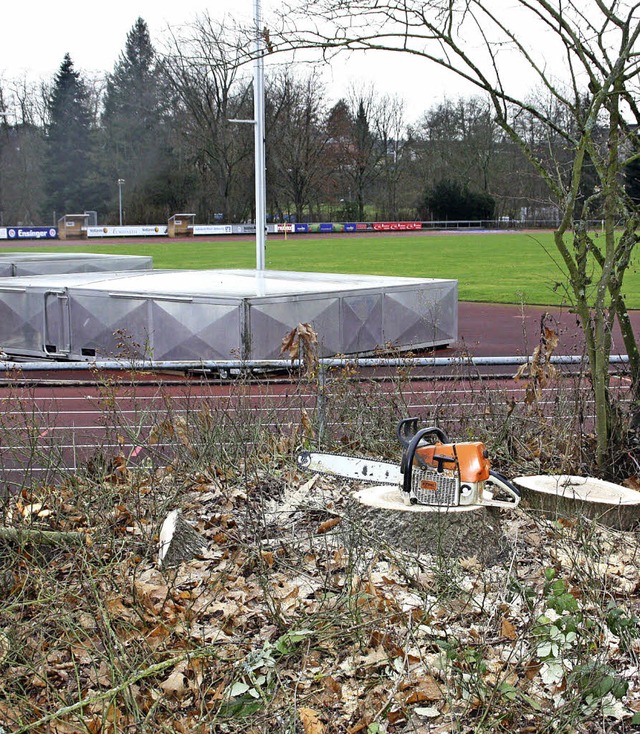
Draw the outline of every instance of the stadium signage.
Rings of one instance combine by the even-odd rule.
[[[119,226],[87,227],[87,237],[90,238],[127,236],[125,237],[152,236],[166,236],[168,232],[168,225],[150,225],[146,226]]]
[[[193,225],[193,232],[194,236],[201,235],[231,235],[233,232],[231,225]]]
[[[6,230],[8,239],[53,239],[58,237],[57,228],[47,227],[30,227],[26,228],[18,227],[11,227]]]

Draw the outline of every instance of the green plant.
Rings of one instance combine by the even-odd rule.
[[[277,668],[278,662],[294,654],[297,650],[299,644],[314,634],[311,630],[293,630],[280,636],[273,643],[268,641],[263,644],[262,648],[252,651],[236,666],[235,679],[227,688],[225,694],[227,699],[219,712],[221,716],[234,718],[250,716],[269,703],[277,685]]]
[[[540,673],[543,682],[549,686],[567,686],[562,698],[567,702],[574,698],[573,704],[577,703],[580,717],[587,717],[597,712],[605,716],[612,716],[624,711],[621,701],[628,691],[629,683],[605,663],[592,657],[596,646],[596,640],[603,626],[619,625],[624,617],[610,610],[603,623],[587,616],[580,610],[578,602],[564,579],[558,578],[555,569],[546,569],[544,593],[547,610],[537,618],[532,634],[536,642],[535,653],[542,666]]]

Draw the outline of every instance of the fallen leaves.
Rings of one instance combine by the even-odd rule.
[[[406,696],[404,699],[404,704],[409,705],[427,702],[439,701],[444,698],[444,693],[442,684],[438,683],[432,675],[427,674],[416,680],[407,682],[402,686],[406,692]]]
[[[507,536],[520,539],[511,547],[510,567],[486,568],[474,557],[460,559],[417,557],[376,548],[375,535],[349,534],[355,520],[344,511],[346,492],[340,483],[316,478],[303,486],[292,473],[283,477],[284,489],[248,511],[252,490],[245,485],[205,484],[212,470],[190,475],[181,499],[183,510],[209,544],[201,556],[168,570],[155,567],[152,552],[139,546],[157,535],[157,527],[127,499],[128,484],[112,483],[113,502],[102,518],[110,529],[110,543],[76,553],[58,552],[42,564],[25,553],[10,570],[16,580],[10,630],[1,619],[12,649],[2,662],[8,721],[28,720],[32,706],[50,712],[54,701],[89,701],[76,714],[58,718],[50,731],[116,732],[144,718],[150,731],[206,732],[215,720],[231,732],[277,731],[285,719],[305,734],[445,732],[467,719],[497,715],[519,732],[544,727],[546,711],[573,705],[575,719],[596,717],[579,691],[570,699],[572,667],[581,662],[566,656],[562,664],[540,659],[539,651],[562,648],[543,645],[537,621],[551,599],[549,568],[562,579],[573,605],[587,621],[581,647],[630,685],[623,708],[611,700],[596,715],[629,716],[640,708],[640,694],[636,684],[640,637],[637,627],[638,542],[634,535],[596,529],[588,544],[581,527],[544,522],[520,510],[503,519]],[[66,493],[56,506],[50,493],[43,497],[24,495],[13,509],[33,522],[43,510],[55,510],[43,523],[68,516],[81,525],[86,517]],[[616,614],[602,608],[603,589]],[[275,486],[271,476],[255,486]],[[564,631],[563,645],[574,639]]]
[[[518,636],[516,628],[514,624],[510,620],[505,617],[501,618],[500,631],[500,636],[507,639],[512,640],[517,640]]]
[[[323,724],[317,711],[312,709],[303,707],[298,709],[298,714],[304,730],[304,734],[324,734],[325,730],[324,724]]]
[[[186,674],[189,664],[187,660],[183,660],[175,666],[167,678],[158,685],[165,695],[169,697],[181,698],[190,690],[190,682]]]
[[[318,526],[317,531],[318,534],[323,534],[328,532],[338,526],[342,521],[342,519],[338,517],[334,517],[323,522]]]

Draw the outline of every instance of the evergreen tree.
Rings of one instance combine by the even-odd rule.
[[[351,169],[358,208],[357,212],[359,221],[363,221],[365,217],[365,196],[370,184],[378,174],[377,164],[380,158],[380,152],[376,138],[371,131],[369,118],[372,104],[372,99],[367,100],[368,104],[365,105],[365,99],[361,97],[357,101],[357,109],[353,129],[353,165]]]
[[[47,220],[53,211],[58,218],[66,213],[77,213],[93,207],[94,199],[89,190],[90,186],[92,135],[93,122],[88,91],[79,73],[75,71],[69,54],[67,53],[54,80],[53,88],[48,103],[49,122],[46,129],[46,164],[45,175],[46,209],[44,215]]]
[[[626,165],[624,171],[626,192],[635,207],[640,207],[640,159],[635,159]]]
[[[115,182],[121,178],[125,180],[125,194],[129,221],[142,222],[159,215],[150,210],[145,201],[149,189],[157,190],[158,179],[165,171],[165,163],[169,157],[166,150],[163,124],[165,105],[161,81],[161,75],[147,25],[142,18],[138,18],[127,36],[125,48],[107,81],[102,118],[103,152],[101,171],[105,187],[112,191],[111,206],[115,208]]]
[[[431,216],[436,220],[447,220],[451,221],[462,220],[488,220],[494,218],[495,202],[490,195],[484,192],[472,192],[458,181],[444,179],[438,182],[425,192],[424,201],[420,214],[424,218]]]

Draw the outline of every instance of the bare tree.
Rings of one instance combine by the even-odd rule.
[[[406,137],[405,106],[403,100],[397,95],[392,96],[386,95],[381,98],[376,121],[376,132],[380,142],[381,159],[379,164],[383,198],[382,207],[383,217],[396,221],[400,216],[399,191],[400,184],[405,170],[405,145]]]
[[[636,128],[640,121],[637,103],[639,61],[640,5],[628,0],[392,0],[383,2],[376,0],[307,0],[284,9],[283,18],[287,28],[276,48],[321,47],[326,57],[333,50],[388,50],[416,55],[462,78],[489,97],[496,122],[543,179],[562,216],[554,232],[556,249],[568,275],[567,292],[580,319],[585,339],[596,406],[598,464],[605,471],[612,440],[617,437],[615,404],[609,389],[609,360],[612,348],[612,326],[617,316],[622,330],[636,394],[640,384],[640,353],[628,319],[622,287],[625,273],[637,240],[638,210],[625,194],[623,175],[625,165],[639,156]],[[545,155],[524,136],[518,120],[525,113],[548,133],[562,140],[569,159],[561,161]],[[508,72],[519,64],[553,103],[554,112],[530,102],[520,76],[510,80]],[[586,223],[596,214],[603,219],[602,235],[596,240]],[[588,172],[597,182],[592,194],[585,196],[583,183]],[[559,125],[557,111],[562,110],[563,123]]]
[[[267,98],[267,150],[270,169],[268,173],[269,187],[269,199],[281,209],[280,201],[291,203],[297,221],[304,221],[312,200],[321,188],[328,173],[325,156],[328,143],[326,124],[327,112],[324,105],[324,89],[316,72],[302,79],[295,79],[288,69],[270,80]]]
[[[246,59],[246,53],[236,30],[224,21],[217,23],[206,14],[199,17],[187,32],[172,37],[165,51],[163,60],[168,82],[175,98],[176,113],[181,120],[183,135],[191,155],[194,167],[213,190],[207,198],[224,217],[225,221],[240,221],[250,213],[252,205],[251,187],[252,137],[250,127],[230,121],[234,119],[252,119],[250,83],[240,78],[240,66]]]
[[[454,99],[446,98],[427,110],[412,129],[413,159],[410,166],[419,191],[423,192],[444,181],[456,182],[473,192],[490,195],[496,202],[495,215],[519,218],[522,211],[533,213],[549,208],[549,193],[539,175],[495,121],[489,100],[483,96]]]
[[[365,204],[367,192],[371,191],[381,174],[381,164],[386,154],[379,132],[383,115],[383,103],[372,87],[364,89],[352,87],[347,97],[353,121],[351,132],[345,152],[349,162],[346,171],[352,187],[357,205],[357,216],[359,221],[365,220]]]

